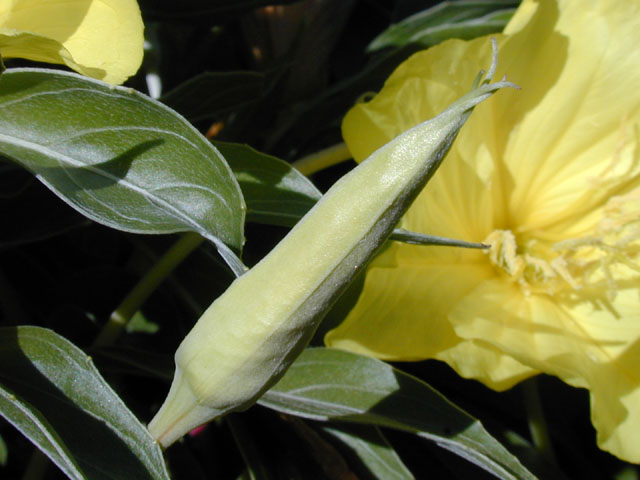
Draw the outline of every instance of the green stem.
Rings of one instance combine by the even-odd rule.
[[[250,480],[269,480],[270,477],[258,451],[252,437],[248,431],[245,422],[241,419],[239,415],[232,413],[224,418],[243,459],[245,463],[247,475]]]
[[[546,420],[544,414],[540,397],[537,380],[536,378],[530,378],[522,383],[521,387],[523,394],[525,408],[527,415],[530,434],[535,448],[545,459],[551,463],[555,464],[555,456]]]
[[[26,469],[22,477],[22,480],[39,480],[43,479],[50,465],[49,458],[42,453],[38,448],[34,448],[28,464]]]
[[[172,271],[194,250],[203,242],[204,238],[195,233],[186,233],[165,253],[134,287],[120,305],[115,309],[95,340],[92,347],[108,346],[114,343],[133,316],[147,299]]]
[[[344,142],[313,153],[295,162],[291,165],[303,174],[303,175],[308,176],[316,172],[324,169],[352,158],[352,156]]]

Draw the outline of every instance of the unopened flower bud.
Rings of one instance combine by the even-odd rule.
[[[149,431],[165,448],[198,425],[227,413],[248,408],[281,377],[307,344],[325,313],[354,277],[373,257],[386,240],[401,217],[438,167],[458,132],[475,106],[500,88],[513,85],[507,82],[490,83],[491,75],[438,116],[405,132],[375,152],[365,161],[338,181],[274,249],[247,273],[234,281],[225,292],[208,308],[177,350],[175,376],[167,399],[149,426]]]

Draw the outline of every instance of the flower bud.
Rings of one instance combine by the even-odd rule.
[[[401,217],[435,171],[473,108],[500,88],[514,85],[507,82],[490,83],[491,75],[483,82],[477,82],[473,89],[438,116],[405,132],[375,152],[366,160],[338,181],[272,251],[248,272],[234,281],[229,287],[206,311],[179,347],[175,355],[176,373],[167,399],[148,427],[152,435],[165,448],[198,425],[227,413],[248,408],[282,376],[309,341],[323,316],[353,278],[373,257],[386,240]],[[494,60],[490,72],[495,71],[496,53],[494,44]]]

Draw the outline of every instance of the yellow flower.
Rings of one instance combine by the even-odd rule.
[[[503,390],[528,377],[543,372],[590,391],[592,418],[599,446],[628,461],[640,462],[640,123],[640,31],[638,24],[640,5],[636,0],[574,2],[569,0],[525,1],[499,41],[501,66],[497,78],[505,74],[523,90],[507,92],[478,107],[460,133],[447,159],[402,221],[402,227],[416,231],[492,244],[489,252],[393,243],[369,267],[362,294],[344,322],[325,336],[327,345],[391,360],[441,359],[465,377],[478,379],[493,389]],[[376,98],[351,110],[343,122],[343,136],[358,161],[398,134],[439,111],[462,93],[479,67],[488,63],[490,47],[487,37],[468,42],[452,40],[411,57],[394,72]]]
[[[0,54],[4,58],[18,57],[43,62],[63,64],[85,75],[113,84],[121,84],[140,67],[143,55],[143,25],[139,8],[135,0],[0,0]]]

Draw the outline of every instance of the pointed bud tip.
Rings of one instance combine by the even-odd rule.
[[[177,370],[167,398],[148,426],[148,430],[152,437],[165,449],[186,434],[195,428],[219,416],[225,412],[204,405],[199,402],[189,384],[183,378],[181,372]]]

